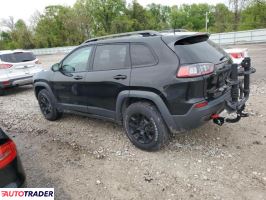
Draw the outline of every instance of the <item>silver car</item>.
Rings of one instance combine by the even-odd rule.
[[[23,50],[8,50],[6,51],[0,51],[0,95],[3,95],[6,88],[10,88],[12,87],[25,85],[34,83],[33,82],[33,75],[43,70],[42,66],[41,66],[39,61],[34,55],[32,52]]]

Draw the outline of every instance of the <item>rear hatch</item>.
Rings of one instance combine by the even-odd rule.
[[[230,74],[230,65],[232,61],[226,52],[209,39],[209,35],[205,34],[198,34],[185,36],[184,37],[176,41],[172,47],[175,52],[179,58],[180,62],[180,66],[197,64],[200,63],[210,63],[214,64],[214,72],[210,74],[201,76],[204,82],[203,94],[206,99],[211,100],[216,98],[220,96],[225,92],[227,88],[226,81]]]
[[[16,52],[12,53],[9,53],[0,55],[1,63],[6,65],[7,66],[5,72],[6,70],[9,79],[14,79],[23,77],[27,76],[31,76],[37,72],[40,71],[40,67],[38,59],[30,52]]]

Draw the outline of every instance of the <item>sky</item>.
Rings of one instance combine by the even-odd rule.
[[[30,19],[31,17],[37,10],[42,13],[43,12],[45,7],[49,5],[53,5],[57,4],[66,5],[72,6],[76,1],[77,0],[1,0],[0,13],[0,19],[7,18],[12,15],[15,19],[15,20],[19,19],[23,19],[24,20],[28,23],[30,23]],[[152,3],[158,3],[171,6],[174,5],[179,5],[185,3],[189,4],[196,3],[209,3],[213,4],[220,3],[226,3],[227,5],[228,0],[138,0],[138,1],[141,5],[145,6]],[[128,3],[132,2],[132,0],[127,0]]]

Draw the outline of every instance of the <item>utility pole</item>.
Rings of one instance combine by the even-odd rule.
[[[208,25],[209,21],[208,16],[208,12],[206,12],[205,17],[205,27],[207,33],[208,31]]]

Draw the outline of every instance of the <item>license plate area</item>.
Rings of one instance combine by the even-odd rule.
[[[218,66],[214,74],[211,75],[205,79],[205,92],[206,90],[205,97],[208,99],[214,99],[224,94],[227,90],[229,86],[227,85],[229,77],[230,77],[231,67],[230,65],[225,65],[221,66]]]

